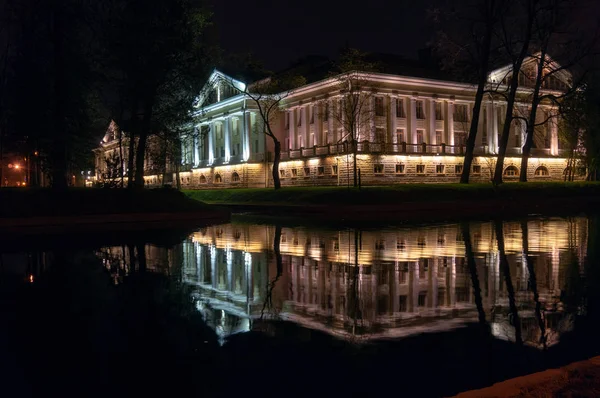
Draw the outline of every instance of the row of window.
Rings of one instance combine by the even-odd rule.
[[[231,176],[231,182],[235,183],[241,181],[241,178],[238,172],[233,172]],[[221,174],[217,173],[215,173],[213,179],[213,183],[221,183],[223,182],[223,178]],[[201,175],[199,178],[199,183],[202,184],[206,184],[208,183],[208,179],[205,175]],[[190,177],[184,177],[186,178],[182,178],[182,182],[185,184],[189,184],[191,181]]]
[[[311,167],[304,167],[300,169],[294,168],[290,170],[291,174],[290,175],[291,178],[302,177],[300,176],[309,177],[311,174]],[[318,166],[316,176],[325,176],[325,166]],[[331,168],[331,176],[337,176],[338,172],[338,166],[334,164]],[[279,172],[280,174],[280,178],[286,178],[286,170],[280,168]]]

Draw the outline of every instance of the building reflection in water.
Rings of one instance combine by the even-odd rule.
[[[587,220],[583,218],[566,219],[539,219],[526,222],[505,222],[500,227],[509,273],[503,273],[498,250],[498,237],[493,223],[469,223],[468,228],[476,271],[467,264],[461,225],[455,224],[434,226],[355,231],[314,230],[260,225],[230,224],[205,228],[193,234],[180,245],[172,249],[160,249],[147,246],[145,250],[149,268],[169,273],[175,264],[181,264],[182,281],[191,288],[196,307],[221,338],[264,326],[266,320],[287,320],[307,328],[321,330],[339,337],[365,340],[402,337],[424,332],[449,330],[485,319],[496,338],[515,341],[515,319],[519,322],[523,343],[539,347],[556,343],[561,333],[572,328],[572,315],[578,308],[569,308],[561,301],[572,267],[581,267],[586,249]],[[279,229],[282,272],[278,275],[274,242]],[[477,277],[482,299],[478,311],[471,276]],[[511,309],[507,281],[513,285],[515,306]],[[127,248],[109,248],[108,252],[127,256]],[[157,269],[160,264],[168,269]]]

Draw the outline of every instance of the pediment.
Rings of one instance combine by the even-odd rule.
[[[237,95],[246,89],[246,84],[227,75],[215,69],[209,78],[207,82],[201,91],[194,104],[195,109],[220,102],[226,99]]]
[[[551,57],[546,54],[544,71],[548,74],[548,79],[544,81],[544,88],[563,90],[572,85],[572,74]],[[520,85],[526,87],[531,86],[537,74],[537,70],[541,54],[538,53],[526,58],[523,63],[521,68]],[[499,84],[498,83],[508,84],[512,75],[512,65],[510,64],[496,69],[489,73],[487,82]]]

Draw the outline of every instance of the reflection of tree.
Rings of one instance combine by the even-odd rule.
[[[265,310],[273,311],[272,296],[273,290],[281,276],[283,271],[282,257],[280,247],[282,231],[282,226],[278,224],[275,228],[274,240],[273,241],[273,246],[276,263],[277,271],[275,278],[267,285],[265,300],[262,307],[260,319],[262,320],[264,316]]]
[[[518,311],[515,299],[515,294],[510,273],[510,269],[507,256],[505,250],[503,225],[501,221],[496,220],[494,223],[498,248],[500,263],[500,270],[503,274],[505,279],[506,289],[508,294],[510,311],[512,316],[512,323],[515,329],[515,340],[518,345],[522,345],[522,336],[520,319],[519,318]]]
[[[486,317],[482,301],[480,284],[474,255],[472,245],[470,231],[470,224],[464,221],[461,225],[461,229],[465,247],[465,255],[471,277],[475,301],[478,312],[479,322],[482,326],[487,325]]]
[[[529,275],[529,285],[532,291],[535,305],[535,315],[541,334],[539,343],[541,343],[545,350],[547,347],[546,341],[547,343],[544,317],[541,310],[541,304],[539,299],[539,295],[537,287],[537,282],[533,259],[529,256],[528,247],[528,228],[527,221],[522,221],[521,224],[522,238],[523,260],[526,264]]]

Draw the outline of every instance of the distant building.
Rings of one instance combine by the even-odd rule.
[[[471,119],[476,85],[452,81],[438,75],[432,76],[415,68],[398,68],[388,73],[361,73],[360,77],[369,89],[370,117],[359,124],[357,136],[359,142],[357,161],[364,185],[386,185],[407,182],[458,182],[463,166],[463,156]],[[195,109],[195,131],[182,137],[181,182],[185,188],[258,187],[272,186],[273,142],[263,132],[263,126],[254,101],[239,92],[247,85],[215,69],[198,100]],[[281,181],[284,186],[307,185],[345,185],[352,180],[352,161],[348,140],[348,133],[334,112],[338,112],[344,98],[337,79],[333,77],[311,82],[295,90],[282,101],[279,115],[273,124],[274,132],[282,144]],[[559,139],[559,118],[555,104],[544,103],[539,106],[534,145],[528,168],[528,178],[533,181],[563,180],[567,167],[567,155]],[[507,104],[501,95],[487,95],[482,108],[471,175],[473,181],[489,181],[492,175]],[[508,181],[518,179],[526,126],[522,119],[512,122],[503,178]],[[516,108],[523,115],[527,115],[536,65],[534,57],[523,63]],[[543,93],[561,95],[570,83],[571,77],[567,71],[561,69],[544,82]],[[108,154],[115,151],[115,138],[110,129],[97,152],[96,168],[100,172]],[[502,67],[488,74],[490,85],[497,85],[500,90],[505,89],[512,76],[511,67]],[[162,176],[148,159],[145,182],[150,185],[161,184]],[[170,182],[173,177],[174,169],[171,165],[161,169]],[[576,170],[582,175],[586,170]]]

